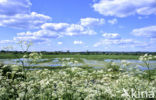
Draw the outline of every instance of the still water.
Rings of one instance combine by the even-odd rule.
[[[85,65],[96,68],[104,68],[106,64],[111,63],[109,62],[114,62],[121,66],[122,66],[121,61],[122,63],[122,60],[110,59],[106,59],[102,61],[96,60],[91,60],[85,59],[83,58],[82,60],[83,62],[77,64],[76,66],[81,66]],[[53,67],[62,66],[62,64],[59,60],[59,58],[54,58],[56,59],[40,59],[37,64],[30,64],[28,59],[20,59],[21,61],[25,61],[25,66],[40,66]],[[136,66],[142,70],[147,70],[146,66],[145,68],[143,63],[144,62],[142,62],[138,60],[133,60],[129,59],[131,60],[125,60],[131,63],[132,64],[128,67],[132,67]],[[19,59],[0,59],[0,63],[12,65],[10,64],[16,64],[21,65],[21,62],[20,64]],[[150,60],[151,69],[156,69],[156,60],[152,60],[151,62]],[[71,63],[69,66],[73,66]]]

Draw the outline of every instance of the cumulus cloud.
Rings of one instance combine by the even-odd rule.
[[[57,33],[52,31],[44,30],[40,30],[36,32],[28,32],[30,31],[26,32],[17,33],[17,36],[29,36],[42,37],[46,38],[47,37],[51,38],[54,37],[54,38],[59,36],[57,34]]]
[[[121,37],[120,34],[116,33],[106,33],[102,34],[103,37],[105,37],[93,45],[94,47],[103,46],[101,45],[110,46],[115,45],[121,47],[131,47],[129,46],[134,47],[143,48],[147,48],[155,43],[156,37],[156,26],[149,26],[147,27],[140,28],[134,29],[132,30],[131,34],[136,35],[134,36],[145,37],[149,38],[149,41],[148,42],[144,41],[140,41],[133,39],[126,39]]]
[[[103,37],[107,39],[120,39],[121,38],[119,34],[117,33],[106,33],[102,34]]]
[[[82,41],[78,41],[76,40],[72,43],[75,44],[83,44],[83,42]]]
[[[0,0],[0,7],[1,11],[0,9],[0,15],[4,15],[11,16],[18,14],[26,14],[30,12],[30,10],[31,2],[28,0]]]
[[[35,32],[29,32],[31,31],[25,32],[17,33],[17,36],[13,38],[16,40],[22,40],[22,39],[30,41],[29,40],[36,42],[39,41],[40,43],[40,39],[42,41],[46,41],[51,39],[52,38],[56,38],[66,36],[84,35],[94,35],[97,33],[93,30],[95,29],[93,29],[88,26],[84,26],[80,24],[76,24],[62,23],[43,23],[45,24],[41,25],[41,29]]]
[[[113,25],[118,23],[118,21],[115,17],[114,19],[108,20],[108,24],[109,23]]]
[[[119,47],[131,47],[129,46],[134,47],[140,47],[140,48],[149,46],[150,44],[151,43],[141,42],[143,41],[139,41],[132,39],[131,39],[127,38],[129,39],[123,38],[119,35],[121,34],[115,33],[105,33],[101,36],[105,37],[93,45],[94,47],[103,46],[103,45],[107,47],[107,46],[111,46],[115,45]]]
[[[57,33],[52,31],[44,30],[40,30],[36,32],[28,32],[30,31],[26,32],[18,33],[17,34],[16,38],[15,36],[14,39],[16,41],[22,40],[27,41],[38,42],[42,42],[49,41],[50,38],[55,38],[59,37]]]
[[[131,33],[136,36],[139,36],[151,38],[156,38],[156,26],[147,26],[149,27],[145,27],[132,30],[132,32]]]
[[[16,28],[29,29],[40,28],[40,27],[42,24],[47,22],[47,21],[51,20],[51,17],[41,14],[35,13],[37,12],[32,12],[30,11],[31,3],[29,0],[2,0],[0,3],[0,26]]]
[[[53,31],[60,35],[60,36],[64,36],[64,35],[68,36],[81,35],[95,35],[96,33],[93,29],[88,26],[84,26],[80,24],[76,24],[62,23],[46,23],[42,25],[41,28],[43,30]]]
[[[64,31],[68,26],[69,28],[69,24],[67,23],[46,23],[42,25],[41,28],[45,30],[58,31]]]
[[[87,17],[89,18],[84,18],[80,19],[80,21],[81,25],[86,26],[92,26],[97,25],[101,25],[105,23],[105,21],[102,17],[101,19],[97,18],[91,18]]]
[[[22,37],[18,36],[20,37],[14,37],[14,39],[12,40],[17,41],[30,41],[34,43],[38,43],[42,42],[49,41],[49,40],[45,38],[41,38],[33,36],[28,36]]]
[[[97,47],[103,45],[123,45],[134,44],[137,42],[132,39],[103,39],[101,40],[93,45],[95,46],[93,47]]]
[[[64,32],[60,33],[63,35],[67,35],[71,36],[76,35],[95,35],[96,33],[96,32],[88,27],[85,27],[81,25],[75,24],[71,24],[70,26],[66,28]]]
[[[156,1],[154,0],[101,0],[97,3],[94,3],[93,6],[94,10],[105,16],[111,16],[122,17],[126,17],[132,15],[138,14],[139,15],[145,15],[156,14]]]
[[[58,45],[62,45],[64,43],[62,42],[57,42]]]
[[[30,14],[17,14],[13,16],[8,16],[2,15],[4,16],[0,15],[0,23],[1,21],[0,26],[12,27],[15,28],[30,29],[40,28],[41,25],[51,19],[50,17],[42,14],[39,14],[35,12],[31,12]]]
[[[25,32],[17,33],[17,36],[13,38],[15,39],[13,40],[22,40],[22,39],[26,41],[31,41],[36,42],[47,41],[51,39],[52,38],[59,38],[65,36],[69,36],[86,35],[93,35],[97,34],[95,30],[94,31],[94,27],[90,27],[91,25],[91,23],[89,24],[82,25],[82,19],[76,24],[72,23],[68,24],[70,23],[46,23],[42,24],[39,30],[34,32],[30,32],[30,31]],[[89,18],[92,19],[97,19],[95,18]],[[101,24],[102,24],[102,22],[98,22]],[[88,18],[83,18],[86,19]],[[75,43],[78,44],[80,43]],[[92,24],[93,26],[93,23]]]
[[[106,47],[115,45],[119,47],[134,47],[137,48],[135,47],[142,48],[146,48],[150,46],[151,44],[152,43],[148,43],[140,41],[139,41],[132,39],[105,39],[101,40],[93,45],[95,47],[104,46],[102,45],[106,46]]]

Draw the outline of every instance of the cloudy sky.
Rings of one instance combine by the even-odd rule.
[[[87,51],[85,50],[94,51],[156,51],[156,0],[0,0],[0,49],[2,49],[6,46],[14,46],[14,50],[20,50],[16,42],[21,40],[26,41],[32,41],[34,45],[30,50],[47,51],[54,51],[59,50],[64,51],[68,50],[73,51]]]

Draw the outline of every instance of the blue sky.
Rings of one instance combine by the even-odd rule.
[[[30,50],[45,51],[68,51],[66,50],[75,51],[87,51],[85,50],[94,51],[156,51],[156,1],[154,0],[0,0],[0,50],[7,46],[13,46],[15,50],[20,50],[20,47],[15,42],[22,41],[30,41],[34,43]]]

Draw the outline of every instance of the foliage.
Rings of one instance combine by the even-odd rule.
[[[100,69],[101,70],[95,70],[91,69],[89,70],[76,67],[70,67],[72,68],[61,69],[56,71],[50,70],[38,70],[28,71],[26,74],[27,78],[28,79],[24,80],[21,78],[17,78],[13,80],[8,78],[5,76],[0,76],[0,89],[1,93],[0,94],[0,98],[3,100],[14,99],[37,100],[35,99],[42,100],[46,100],[50,99],[53,100],[57,99],[62,100],[93,100],[103,100],[101,99],[110,100],[114,100],[114,98],[118,99],[119,100],[123,100],[127,98],[122,95],[123,93],[123,88],[127,89],[131,89],[132,88],[136,90],[145,90],[150,91],[152,90],[156,92],[155,83],[156,85],[156,80],[154,80],[149,83],[148,84],[148,80],[138,78],[138,77],[134,76],[130,76],[126,73],[121,72],[114,74],[110,71],[110,72]],[[16,73],[20,75],[21,72]]]
[[[35,69],[31,68],[31,70],[25,70],[26,62],[30,62],[30,66],[39,62],[43,54],[37,52],[33,52],[29,53],[28,50],[31,45],[25,42],[19,42],[27,46],[20,45],[24,52],[22,56],[22,60],[19,56],[19,62],[21,62],[21,66],[19,65],[6,65],[0,64],[0,100],[131,100],[138,99],[145,100],[149,99],[154,100],[154,97],[150,98],[150,97],[141,96],[140,92],[134,92],[138,94],[133,98],[131,91],[126,92],[130,95],[124,94],[125,90],[144,91],[153,92],[153,95],[156,96],[156,75],[151,74],[151,72],[156,74],[156,70],[150,70],[150,65],[149,60],[153,59],[154,57],[150,55],[145,55],[140,57],[140,60],[144,62],[145,66],[149,69],[147,71],[141,71],[136,68],[129,68],[130,62],[122,60],[120,65],[112,61],[105,66],[107,67],[102,69],[87,68],[78,66],[79,63],[77,59],[74,59],[79,57],[75,56],[75,58],[67,58],[63,56],[58,59],[62,66],[61,68],[53,70],[44,69],[40,70],[41,69]],[[144,74],[148,74],[148,79],[144,78]]]
[[[139,60],[143,62],[145,68],[146,66],[148,70],[147,72],[149,81],[150,80],[152,80],[151,75],[152,77],[152,75],[151,71],[150,71],[152,67],[151,66],[150,62],[149,61],[155,58],[156,58],[156,56],[152,56],[152,55],[145,54],[145,55],[139,57]]]
[[[120,67],[117,63],[113,62],[113,60],[106,65],[106,69],[109,71],[117,72],[120,71]]]

